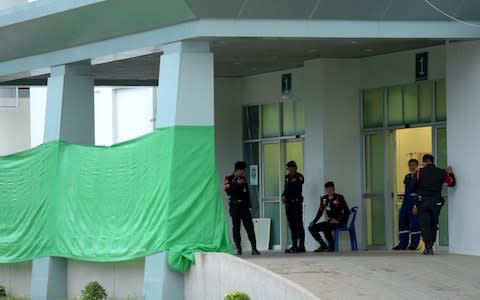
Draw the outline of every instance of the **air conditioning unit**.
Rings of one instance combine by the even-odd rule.
[[[254,229],[256,237],[257,245],[257,249],[261,251],[265,251],[269,249],[270,238],[271,222],[271,218],[253,218]],[[241,245],[243,251],[251,251],[251,245],[246,232],[243,226],[241,226]]]

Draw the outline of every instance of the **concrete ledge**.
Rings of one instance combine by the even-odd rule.
[[[223,253],[196,253],[195,258],[196,262],[185,275],[185,299],[224,299],[225,294],[235,290],[239,290],[245,292],[250,296],[252,300],[259,299],[268,299],[285,300],[289,299],[304,300],[318,300],[319,298],[301,286],[281,276],[255,264],[232,255]]]

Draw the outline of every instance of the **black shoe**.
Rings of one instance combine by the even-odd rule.
[[[329,248],[324,246],[320,246],[319,248],[314,250],[314,252],[324,252],[329,250]]]
[[[396,246],[391,249],[396,250],[406,250],[406,248],[399,247],[401,246],[399,245]]]
[[[285,250],[285,253],[296,253],[298,251],[297,248],[298,247],[293,246]]]
[[[300,246],[299,248],[298,246],[296,253],[305,253],[306,251],[305,247],[304,246]]]
[[[433,251],[430,247],[430,249],[425,249],[423,253],[421,254],[426,255],[434,255]]]
[[[260,253],[257,249],[253,249],[252,251],[252,255],[260,255]]]
[[[237,255],[240,256],[242,255],[242,250],[240,249],[237,250]]]
[[[413,251],[417,250],[417,247],[409,246],[408,249],[409,250]]]

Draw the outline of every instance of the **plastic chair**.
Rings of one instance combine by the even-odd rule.
[[[349,225],[345,224],[344,227],[337,228],[335,229],[334,242],[334,248],[335,252],[338,252],[339,246],[339,232],[346,231],[348,231],[350,236],[351,247],[352,251],[358,251],[358,247],[355,228],[355,220],[358,207],[351,207],[350,221]]]

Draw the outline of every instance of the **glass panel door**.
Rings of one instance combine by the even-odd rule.
[[[280,210],[281,212],[280,201],[280,177],[283,172],[280,172],[280,159],[281,155],[280,150],[280,141],[276,142],[266,142],[262,144],[263,152],[262,150],[263,164],[263,177],[262,198],[264,217],[271,219],[271,226],[270,247],[281,244],[281,236],[280,232],[281,226]]]
[[[384,133],[377,133],[365,135],[364,145],[365,149],[365,190],[364,199],[366,204],[367,220],[367,242],[368,248],[385,248],[386,244],[385,217],[385,137]]]

